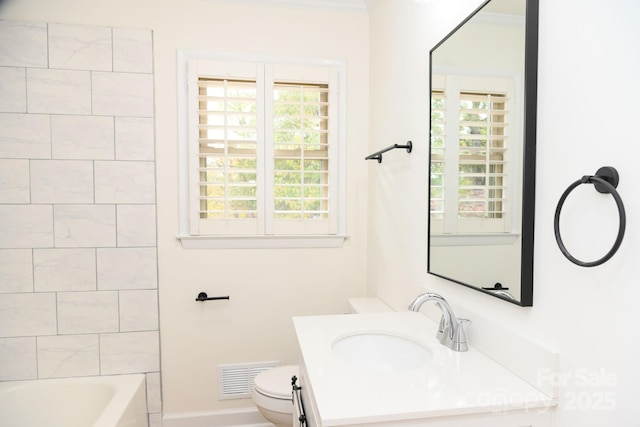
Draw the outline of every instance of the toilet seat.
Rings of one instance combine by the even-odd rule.
[[[286,365],[269,369],[257,375],[254,380],[254,387],[256,391],[265,396],[277,399],[292,400],[292,395],[291,376],[297,376],[299,371],[298,365]]]
[[[298,365],[287,365],[279,367],[272,368],[257,375],[254,380],[254,388],[253,399],[257,406],[276,412],[289,414],[293,414],[293,401],[292,394],[291,377],[299,373]]]

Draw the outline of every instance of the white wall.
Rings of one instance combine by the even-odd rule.
[[[403,309],[413,296],[425,288],[441,293],[456,306],[477,311],[559,350],[565,382],[561,384],[556,426],[637,425],[636,399],[640,370],[637,362],[640,346],[636,331],[640,318],[636,305],[640,298],[636,270],[640,249],[635,223],[640,220],[639,204],[632,186],[639,150],[632,135],[638,112],[636,101],[640,95],[640,58],[636,53],[640,38],[640,29],[635,22],[640,13],[640,4],[630,0],[616,0],[612,2],[541,0],[540,11],[538,121],[534,307],[520,308],[426,274],[426,212],[428,105],[428,50],[462,18],[481,2],[470,0],[419,5],[410,0],[394,1],[370,0],[372,144],[379,135],[385,139],[414,139],[414,151],[407,160],[398,152],[392,160],[370,170],[369,268],[369,293],[378,295],[396,309]],[[553,237],[553,217],[558,199],[568,185],[585,174],[593,174],[602,165],[615,165],[622,179],[618,189],[627,209],[627,233],[621,248],[614,258],[602,266],[589,269],[575,266],[562,256]],[[617,215],[613,201],[583,186],[573,192],[563,211],[563,238],[579,258],[592,261],[607,252],[617,233]],[[394,90],[385,89],[389,80],[398,84]],[[587,383],[586,376],[596,383]]]
[[[247,400],[217,400],[217,364],[279,360],[283,363],[297,363],[296,341],[290,318],[294,315],[347,312],[347,297],[365,294],[367,195],[366,163],[363,159],[368,153],[368,17],[365,12],[325,11],[306,9],[279,9],[200,0],[116,0],[107,2],[95,0],[4,0],[0,6],[0,19],[142,28],[153,30],[155,84],[156,144],[160,326],[164,413],[221,409],[252,404]],[[346,60],[348,70],[347,189],[347,232],[350,237],[341,249],[270,250],[184,250],[176,239],[178,232],[178,154],[176,49],[210,49],[226,52],[305,56]],[[230,295],[230,301],[199,303],[194,299],[201,290],[211,295]]]

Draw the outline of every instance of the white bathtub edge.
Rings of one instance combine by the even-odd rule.
[[[108,383],[120,384],[119,388],[124,389],[117,392],[96,422],[93,427],[125,426],[132,426],[148,427],[148,413],[146,391],[146,374],[127,374],[125,375],[102,376],[97,378]]]
[[[146,398],[146,374],[124,374],[99,376],[54,378],[0,382],[0,408],[0,425],[40,426],[45,425],[85,425],[90,424],[94,427],[148,427],[148,414]],[[80,401],[84,402],[83,410],[77,410]]]

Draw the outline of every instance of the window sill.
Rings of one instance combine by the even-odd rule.
[[[348,236],[342,235],[330,235],[326,236],[322,235],[304,236],[187,236],[183,235],[176,238],[181,241],[183,249],[275,249],[298,248],[335,248],[342,247]]]
[[[511,245],[519,238],[520,234],[508,233],[502,233],[498,234],[448,234],[430,235],[430,246],[465,246],[469,245],[480,246],[503,245]]]

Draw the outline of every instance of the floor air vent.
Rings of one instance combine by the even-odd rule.
[[[219,399],[230,399],[249,398],[253,389],[254,380],[255,376],[264,371],[279,365],[279,362],[263,362],[259,363],[237,364],[218,365],[219,393]]]

